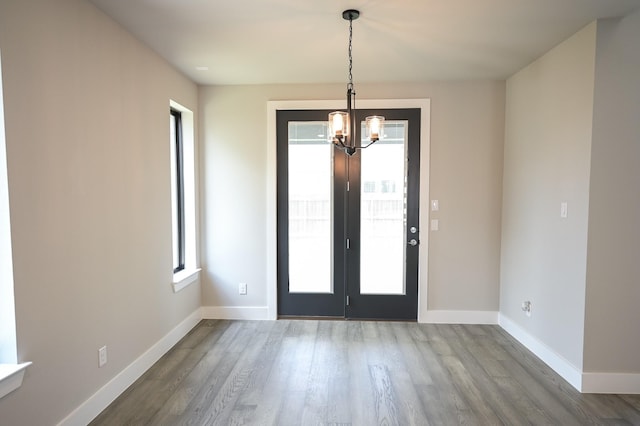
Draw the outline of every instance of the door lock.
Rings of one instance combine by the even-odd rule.
[[[408,241],[408,244],[412,246],[417,246],[419,244],[417,240],[415,239],[410,239],[412,240]]]

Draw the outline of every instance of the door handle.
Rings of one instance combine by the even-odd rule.
[[[412,240],[408,241],[408,245],[415,246],[416,246],[420,243],[415,239],[410,239]]]

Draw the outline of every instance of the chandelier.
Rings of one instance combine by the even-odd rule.
[[[366,148],[380,139],[383,135],[384,117],[380,116],[370,116],[365,118],[365,137],[368,143],[364,146],[356,140],[356,133],[355,98],[356,94],[354,88],[352,70],[353,61],[352,56],[352,23],[359,17],[360,13],[358,10],[351,9],[343,11],[342,18],[349,21],[349,37],[348,52],[349,70],[348,75],[349,81],[347,85],[347,111],[338,111],[330,113],[328,118],[329,134],[334,145],[342,150],[351,157],[357,150]]]

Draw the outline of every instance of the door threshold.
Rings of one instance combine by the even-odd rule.
[[[298,316],[282,315],[278,315],[277,319],[280,320],[327,320],[331,321],[342,320],[346,320],[346,318],[338,316]]]
[[[375,322],[402,322],[417,323],[417,319],[400,319],[368,318],[349,318],[337,316],[298,316],[280,315],[276,318],[279,320],[309,320],[340,321],[352,321]]]

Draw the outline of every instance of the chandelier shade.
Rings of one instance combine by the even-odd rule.
[[[349,132],[348,123],[349,125],[349,113],[342,111],[337,111],[329,114],[329,133],[331,138],[338,137],[344,137],[348,136]]]
[[[365,126],[366,132],[365,137],[371,141],[378,141],[383,133],[384,127],[384,117],[380,116],[370,116],[365,118]]]

